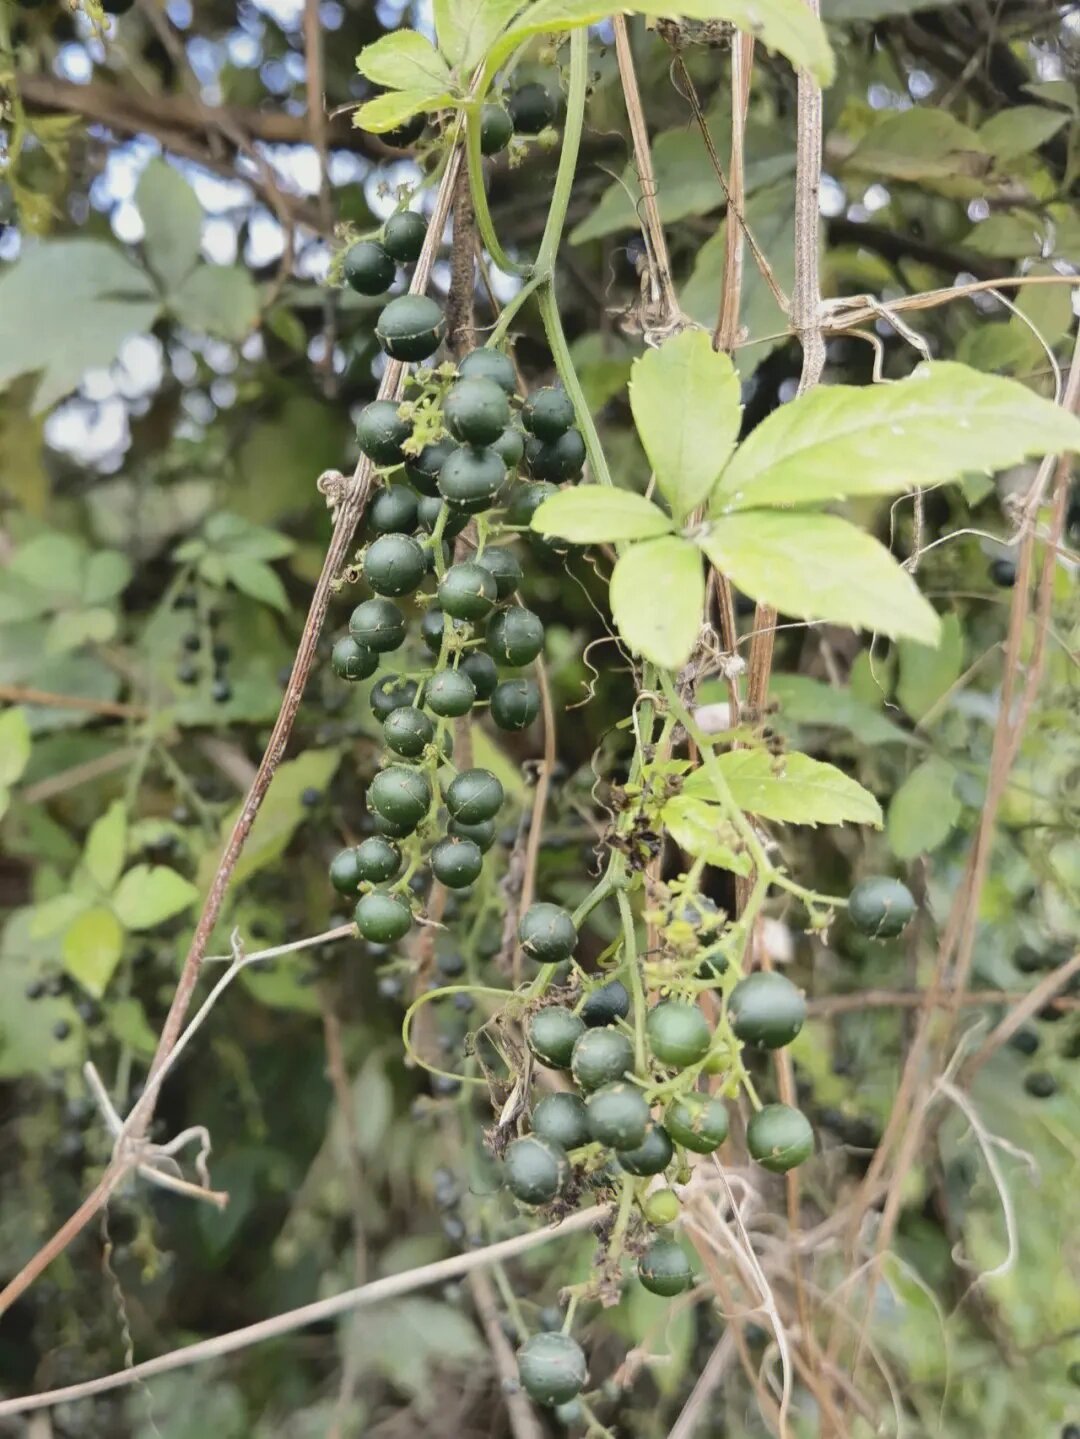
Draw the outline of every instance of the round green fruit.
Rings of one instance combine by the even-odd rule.
[[[476,699],[475,687],[467,674],[459,670],[448,668],[434,672],[424,685],[424,703],[435,714],[444,718],[460,718],[470,711]]]
[[[454,837],[441,839],[433,848],[430,857],[433,876],[448,889],[463,889],[474,883],[481,873],[483,858],[482,850],[472,840]]]
[[[631,1002],[629,992],[621,981],[616,979],[597,987],[588,994],[581,1009],[581,1016],[585,1024],[590,1027],[613,1024],[616,1020],[626,1018],[629,1014]]]
[[[378,537],[365,551],[363,563],[364,579],[378,595],[397,597],[414,592],[422,581],[426,572],[426,557],[424,549],[416,539],[404,534],[389,534]]]
[[[540,713],[541,701],[539,689],[534,680],[520,678],[502,682],[497,687],[490,698],[490,711],[492,719],[499,728],[509,731],[520,731],[529,727]]]
[[[439,493],[450,503],[465,514],[478,514],[489,507],[506,479],[506,467],[500,456],[490,449],[480,449],[473,446],[461,446],[444,462],[438,480]]]
[[[535,1107],[531,1116],[533,1132],[541,1138],[559,1146],[566,1151],[571,1151],[588,1143],[590,1137],[585,1103],[578,1095],[565,1092],[546,1095]]]
[[[391,148],[401,150],[410,148],[421,135],[426,127],[427,121],[427,114],[422,112],[390,130],[383,132],[376,138]]]
[[[371,689],[369,699],[372,711],[376,718],[383,722],[397,709],[413,706],[417,695],[417,684],[398,675],[391,674],[383,677]]]
[[[526,528],[530,526],[533,514],[545,500],[558,493],[558,486],[547,482],[532,482],[524,481],[515,486],[510,496],[506,514],[507,522],[512,525]]]
[[[652,1293],[665,1297],[673,1297],[685,1291],[692,1282],[692,1271],[686,1255],[681,1246],[674,1240],[664,1237],[657,1238],[639,1261],[638,1274],[642,1285]]]
[[[642,1211],[645,1218],[651,1225],[659,1227],[674,1223],[681,1213],[681,1205],[678,1197],[672,1189],[661,1188],[653,1191],[647,1195],[642,1203]]]
[[[646,1020],[646,1032],[652,1053],[659,1062],[667,1067],[682,1068],[702,1060],[711,1046],[712,1034],[704,1015],[694,1004],[676,1000],[668,1000],[652,1008]]]
[[[478,701],[490,698],[498,684],[497,669],[491,657],[480,651],[473,651],[464,655],[459,661],[459,669],[468,676],[473,683]]]
[[[514,130],[521,135],[536,135],[554,123],[558,114],[558,100],[544,85],[537,82],[530,82],[519,87],[509,98],[508,107]]]
[[[514,552],[506,547],[497,547],[488,545],[472,562],[487,570],[494,578],[497,590],[497,600],[502,601],[511,597],[522,583],[523,575],[521,566]]]
[[[418,524],[428,532],[433,534],[444,511],[447,516],[443,524],[442,535],[444,542],[452,539],[464,529],[468,522],[468,514],[450,505],[439,496],[421,496],[418,504]]]
[[[523,459],[525,450],[525,443],[524,438],[520,431],[513,426],[509,424],[494,441],[490,442],[490,447],[503,461],[508,471],[515,471],[520,465]]]
[[[604,1085],[592,1093],[586,1102],[590,1135],[595,1141],[619,1150],[633,1150],[644,1144],[650,1122],[649,1106],[640,1090],[624,1081]]]
[[[331,657],[331,664],[334,671],[339,677],[351,682],[361,681],[369,677],[378,666],[378,658],[374,651],[348,634],[340,638],[334,645]]]
[[[552,386],[535,391],[527,398],[522,411],[522,422],[529,431],[540,440],[549,442],[558,440],[574,423],[575,415],[573,404],[565,390],[560,386]]]
[[[673,1141],[696,1153],[711,1153],[725,1141],[729,1133],[730,1121],[726,1106],[718,1097],[693,1094],[674,1101],[665,1114],[664,1125]]]
[[[456,776],[446,789],[445,798],[446,807],[452,819],[470,825],[493,819],[503,803],[504,795],[502,786],[494,774],[483,768],[474,768],[462,772]]]
[[[458,448],[450,438],[444,438],[436,442],[424,445],[418,456],[405,458],[405,474],[410,483],[422,494],[429,496],[437,495],[437,484],[438,476],[445,461]]]
[[[619,1150],[616,1155],[617,1161],[626,1172],[636,1176],[650,1176],[663,1172],[671,1161],[674,1152],[670,1137],[662,1125],[653,1122],[649,1126],[641,1144],[631,1149]]]
[[[431,788],[426,776],[418,770],[392,764],[374,777],[368,790],[368,802],[371,809],[395,825],[407,825],[414,829],[426,815],[431,803]]]
[[[356,848],[352,847],[340,851],[331,862],[329,869],[329,876],[332,886],[341,894],[352,895],[356,893],[363,878],[358,861]]]
[[[390,216],[384,226],[382,244],[393,260],[403,264],[415,262],[420,256],[428,228],[427,222],[417,212],[405,210]]]
[[[396,878],[401,869],[402,859],[400,850],[392,841],[382,836],[370,836],[359,843],[354,852],[361,881],[376,884],[388,882]]]
[[[465,561],[449,567],[438,587],[438,600],[443,611],[456,619],[471,621],[485,619],[498,599],[498,588],[495,578],[486,568],[475,562]]]
[[[435,730],[431,719],[419,708],[412,706],[403,706],[389,714],[383,724],[383,738],[388,748],[397,755],[410,759],[417,759],[434,738]]]
[[[515,1140],[508,1146],[504,1158],[504,1172],[506,1185],[517,1199],[529,1205],[543,1205],[556,1198],[569,1179],[569,1166],[565,1152],[558,1146],[534,1135]]]
[[[354,291],[367,296],[376,296],[384,293],[393,282],[395,274],[395,263],[382,245],[375,241],[363,240],[352,245],[346,253],[343,264],[344,279]]]
[[[545,1064],[555,1069],[570,1069],[574,1045],[585,1029],[582,1019],[564,1006],[550,1006],[536,1012],[529,1020],[526,1029],[526,1039],[531,1052]]]
[[[571,1068],[574,1077],[581,1089],[588,1092],[621,1080],[634,1067],[634,1050],[630,1039],[620,1031],[612,1027],[603,1027],[585,1031],[577,1040],[572,1051]]]
[[[871,876],[858,883],[849,895],[848,908],[851,921],[860,932],[876,939],[894,938],[901,933],[914,914],[916,902],[907,887],[898,880],[885,876]]]
[[[498,104],[486,104],[482,107],[480,119],[480,148],[483,155],[488,156],[501,152],[509,143],[514,133],[514,124],[507,110]]]
[[[440,608],[432,607],[425,612],[420,624],[420,637],[428,651],[434,656],[438,656],[441,651],[444,628],[445,618]]]
[[[417,521],[417,499],[412,490],[401,484],[386,486],[376,494],[369,508],[367,518],[371,529],[376,535],[396,534],[409,534],[415,529]]]
[[[508,398],[504,390],[493,380],[480,377],[460,379],[451,386],[444,401],[444,417],[447,428],[459,441],[477,446],[488,446],[498,440],[510,422],[510,411]]]
[[[451,819],[447,827],[449,835],[472,840],[484,854],[493,846],[497,833],[496,821],[492,819],[471,823]]]
[[[758,971],[745,977],[736,984],[728,999],[728,1014],[736,1037],[756,1047],[774,1050],[789,1044],[802,1029],[807,1012],[804,994],[784,975],[774,972]]]
[[[1058,1091],[1058,1083],[1054,1076],[1045,1070],[1036,1070],[1024,1076],[1023,1086],[1026,1093],[1032,1097],[1039,1099],[1047,1099],[1053,1097]]]
[[[545,902],[538,902],[531,905],[521,917],[518,927],[518,939],[524,953],[540,964],[559,963],[573,955],[577,942],[577,931],[570,913],[560,906]]]
[[[531,663],[542,652],[544,641],[544,630],[540,619],[531,611],[519,606],[511,606],[495,614],[489,623],[486,632],[486,645],[496,662],[510,667],[519,668]]]
[[[519,1376],[522,1386],[532,1399],[546,1407],[570,1403],[585,1387],[588,1380],[587,1364],[581,1347],[568,1334],[540,1332],[529,1337],[517,1352]]]
[[[411,911],[405,900],[379,891],[372,891],[362,897],[356,906],[354,916],[357,927],[362,937],[372,943],[389,944],[401,939],[410,929],[412,921]]]
[[[512,360],[505,353],[492,348],[482,347],[473,350],[465,356],[458,367],[458,376],[462,379],[484,378],[496,383],[508,397],[516,393],[517,382],[515,370]]]
[[[406,633],[406,620],[401,610],[388,599],[374,598],[363,602],[354,609],[349,620],[350,635],[359,644],[376,653],[384,653],[397,649],[404,641]]]
[[[525,457],[530,472],[535,480],[557,484],[580,477],[586,457],[586,449],[583,437],[578,429],[569,429],[556,440],[549,442],[542,441],[535,437],[526,444]]]
[[[377,465],[386,467],[401,465],[404,459],[403,445],[411,434],[411,425],[399,416],[397,402],[377,400],[370,403],[361,411],[356,428],[357,440],[362,452]]]
[[[750,1156],[768,1170],[777,1173],[786,1172],[804,1162],[813,1151],[813,1131],[809,1122],[799,1110],[784,1104],[768,1104],[752,1116],[747,1126],[746,1141]]]
[[[382,349],[393,359],[404,362],[415,362],[425,359],[437,349],[445,334],[445,318],[438,304],[427,296],[407,294],[391,300],[379,315],[375,328],[376,338]]]

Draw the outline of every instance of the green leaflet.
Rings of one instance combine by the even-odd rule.
[[[126,929],[137,931],[152,928],[175,916],[191,906],[199,896],[197,888],[176,871],[164,866],[140,864],[127,871],[120,880],[112,897],[112,905],[117,916]]]
[[[913,743],[912,737],[884,716],[877,707],[862,699],[849,687],[836,687],[804,675],[776,673],[771,676],[769,692],[771,699],[778,701],[780,709],[775,718],[775,727],[786,733],[790,724],[845,729],[862,744]],[[711,691],[702,686],[701,699],[711,698]],[[717,697],[724,698],[718,686]]]
[[[672,535],[632,545],[619,559],[611,576],[610,595],[612,614],[621,635],[633,652],[666,669],[677,669],[687,662],[700,632],[704,600],[704,577],[700,554],[693,544]]]
[[[978,136],[983,145],[999,161],[1009,161],[1030,154],[1051,138],[1068,123],[1068,116],[1060,111],[1041,106],[1015,106],[999,112],[979,126]]]
[[[859,143],[846,162],[847,168],[885,178],[913,181],[930,177],[953,178],[959,175],[982,175],[989,165],[986,148],[979,134],[963,124],[946,110],[916,107],[888,116],[873,126]]]
[[[357,67],[361,74],[374,83],[396,91],[425,90],[433,94],[450,86],[450,72],[446,61],[426,37],[411,29],[403,29],[388,33],[363,49],[357,59]]]
[[[963,669],[963,633],[959,618],[954,614],[947,614],[942,620],[940,645],[929,647],[903,639],[899,645],[899,675],[897,697],[907,713],[918,722],[926,716],[958,679]]]
[[[670,533],[673,527],[669,517],[653,503],[635,492],[593,485],[563,490],[542,503],[532,517],[531,528],[542,534],[561,537],[573,543],[585,544],[647,539]]]
[[[136,202],[145,230],[143,242],[147,263],[167,296],[175,291],[199,260],[203,211],[195,193],[174,167],[157,157],[149,162],[140,177],[136,190]]]
[[[952,766],[938,756],[931,756],[915,768],[895,793],[889,806],[886,829],[890,845],[897,858],[907,860],[935,850],[947,839],[959,817],[962,805],[954,790],[955,772]]]
[[[736,852],[738,837],[730,823],[724,820],[720,806],[688,794],[681,794],[668,801],[661,813],[661,820],[674,842],[691,857],[703,859],[710,865],[744,875],[750,872],[752,865],[749,856]]]
[[[762,749],[730,751],[715,757],[732,797],[741,810],[778,822],[814,825],[852,822],[881,827],[882,815],[877,800],[861,785],[834,766],[797,752],[776,757]],[[691,774],[684,787],[684,793],[701,798],[717,798],[709,768],[704,766]]]
[[[356,127],[378,135],[393,130],[410,119],[419,112],[437,109],[452,102],[452,97],[448,91],[433,91],[427,88],[413,88],[406,90],[388,92],[364,103],[353,113],[353,122]]]
[[[63,967],[95,998],[101,998],[120,959],[123,945],[123,927],[110,909],[99,906],[88,910],[75,920],[65,933],[62,945]]]

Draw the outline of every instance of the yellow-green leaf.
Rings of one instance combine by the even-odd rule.
[[[357,67],[361,74],[374,83],[396,91],[427,90],[430,94],[449,87],[450,73],[445,60],[426,37],[411,29],[403,29],[388,33],[363,49],[357,59]]]
[[[950,613],[942,618],[940,645],[929,647],[907,640],[901,640],[899,647],[899,677],[896,695],[905,710],[915,721],[921,721],[940,700],[957,680],[963,669],[963,632],[959,617]]]
[[[88,910],[73,922],[64,935],[62,946],[62,957],[65,970],[96,999],[102,996],[121,956],[123,941],[123,930],[119,921],[110,910],[100,906]]]
[[[97,886],[104,892],[111,891],[120,875],[125,855],[127,825],[126,812],[123,802],[119,800],[112,803],[106,813],[97,820],[90,829],[82,857],[83,867]]]
[[[31,749],[31,733],[25,709],[14,706],[0,713],[0,785],[9,786],[20,778],[30,757]]]
[[[616,563],[610,583],[610,603],[616,626],[632,652],[666,669],[678,669],[688,661],[701,629],[704,603],[704,577],[700,555],[695,546],[680,538],[669,536],[631,545]]]
[[[564,489],[543,502],[533,514],[531,527],[543,535],[554,535],[579,544],[599,543],[652,538],[671,532],[673,525],[669,517],[653,503],[636,492],[595,485]]]
[[[742,875],[748,874],[752,866],[749,856],[738,852],[739,840],[734,827],[725,819],[719,806],[687,794],[680,794],[668,801],[661,813],[661,820],[674,842],[690,856],[702,859],[710,865]]]
[[[446,91],[431,92],[427,89],[409,89],[380,95],[364,103],[354,112],[353,121],[355,126],[370,133],[381,134],[393,130],[407,121],[419,112],[435,110],[452,103],[452,96]]]
[[[956,773],[948,762],[937,756],[931,756],[913,770],[893,796],[887,817],[887,835],[894,854],[900,859],[909,860],[938,848],[947,838],[959,818],[962,806],[954,788]]]
[[[143,864],[134,867],[123,875],[112,897],[114,911],[126,929],[137,931],[152,928],[187,909],[199,897],[197,888],[176,871],[164,866],[152,866]]]
[[[836,767],[797,752],[776,757],[762,749],[731,751],[716,757],[733,800],[744,811],[778,822],[814,825],[853,822],[881,828],[882,816],[877,800],[864,787]],[[701,767],[686,781],[685,792],[699,797],[716,795],[708,767]]]

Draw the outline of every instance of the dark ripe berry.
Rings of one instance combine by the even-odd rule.
[[[385,292],[393,282],[395,274],[395,265],[392,258],[381,244],[371,240],[362,240],[352,245],[345,255],[343,266],[344,279],[354,291],[369,296],[376,296]]]
[[[642,1144],[631,1149],[618,1151],[616,1157],[619,1164],[627,1172],[636,1176],[649,1176],[664,1172],[673,1157],[673,1145],[665,1127],[654,1122],[650,1124]]]
[[[698,1153],[711,1153],[727,1139],[730,1126],[728,1110],[719,1097],[691,1094],[673,1102],[665,1115],[664,1125],[671,1138],[685,1148]]]
[[[576,1149],[589,1142],[589,1133],[585,1103],[578,1095],[564,1092],[547,1095],[537,1103],[531,1114],[532,1129],[536,1135],[568,1151]]]
[[[468,522],[468,514],[449,505],[439,496],[423,496],[418,502],[418,521],[421,527],[430,533],[434,533],[440,517],[444,511],[448,514],[442,530],[444,541],[452,539],[463,530]]]
[[[516,668],[530,664],[542,652],[544,640],[543,626],[539,618],[531,611],[520,606],[511,606],[495,614],[488,625],[486,633],[486,646],[497,663]]]
[[[197,664],[192,660],[185,658],[177,665],[176,676],[178,682],[185,685],[192,685],[198,682],[199,676],[199,669]]]
[[[506,1185],[517,1199],[526,1204],[539,1205],[551,1202],[560,1192],[569,1178],[569,1165],[564,1151],[556,1145],[535,1136],[529,1136],[511,1142],[504,1155],[504,1173]]]
[[[542,83],[530,82],[517,89],[509,98],[508,107],[514,130],[522,135],[536,135],[555,122],[558,112],[558,100]]]
[[[1046,1099],[1055,1095],[1058,1090],[1058,1084],[1053,1075],[1045,1071],[1032,1071],[1024,1077],[1023,1085],[1025,1090],[1029,1095],[1038,1099]]]
[[[407,149],[411,147],[424,131],[427,123],[427,115],[422,111],[391,130],[381,133],[377,138],[384,144],[395,149]]]
[[[1066,1375],[1070,1383],[1075,1387],[1080,1388],[1080,1360],[1075,1360],[1069,1364],[1066,1371]]]
[[[747,1126],[746,1141],[750,1156],[768,1170],[777,1173],[786,1172],[804,1162],[813,1152],[813,1131],[809,1122],[802,1112],[786,1104],[769,1104],[752,1116]]]
[[[439,953],[436,958],[436,964],[441,974],[448,978],[454,978],[464,974],[466,968],[465,961],[462,955],[456,951],[445,951]]]
[[[332,671],[340,678],[355,681],[359,679],[366,679],[378,670],[378,657],[373,650],[357,641],[350,635],[342,635],[335,645],[329,657]]]
[[[191,653],[196,653],[200,650],[202,641],[198,632],[190,632],[183,636],[181,642],[184,649]]]
[[[885,876],[871,876],[859,882],[849,895],[848,912],[853,925],[862,933],[876,939],[894,938],[901,933],[914,914],[916,902],[907,887],[898,880]]]
[[[393,299],[381,312],[375,325],[375,335],[381,347],[391,358],[404,362],[415,362],[425,359],[437,349],[445,334],[445,318],[438,304],[427,296],[407,294]]]
[[[1014,954],[1013,959],[1014,966],[1021,972],[1027,974],[1034,973],[1046,967],[1046,961],[1042,953],[1032,946],[1026,944],[1020,946]]]
[[[435,442],[423,446],[418,456],[407,458],[405,464],[405,474],[412,485],[423,494],[429,496],[436,496],[438,475],[447,458],[457,449],[456,443],[447,437]]]
[[[492,380],[481,377],[460,379],[451,386],[444,401],[444,420],[451,434],[461,442],[479,446],[490,445],[499,439],[510,422],[510,410],[508,398],[502,387]]]
[[[63,1041],[70,1036],[71,1031],[71,1027],[70,1023],[64,1020],[60,1020],[53,1025],[52,1032],[54,1038],[58,1041]]]
[[[431,803],[431,788],[426,776],[417,770],[397,765],[392,765],[376,774],[369,788],[367,797],[370,808],[396,825],[408,825],[413,828],[426,816]]]
[[[386,719],[383,726],[383,738],[388,748],[398,755],[412,759],[418,758],[434,738],[435,730],[431,719],[418,708],[411,706],[404,706],[393,711]]]
[[[497,599],[501,601],[510,598],[522,583],[523,575],[521,566],[514,552],[506,547],[497,547],[488,545],[481,553],[474,557],[473,563],[486,569],[494,578],[497,590]]]
[[[459,510],[469,514],[479,513],[490,506],[506,479],[507,471],[503,460],[492,449],[479,449],[473,446],[460,446],[445,462],[440,472],[438,486],[441,495]]]
[[[67,977],[63,974],[55,974],[45,981],[45,991],[47,995],[54,998],[62,995],[68,987]]]
[[[556,484],[580,477],[586,457],[586,449],[583,437],[578,429],[569,429],[556,440],[548,442],[533,438],[526,445],[526,461],[531,475],[537,480]]]
[[[406,634],[406,620],[401,610],[389,600],[384,598],[374,598],[363,602],[354,609],[349,620],[350,635],[357,643],[376,653],[384,653],[397,649],[404,641]]]
[[[101,1008],[93,999],[83,998],[77,1001],[75,1005],[76,1015],[88,1026],[97,1026],[101,1021],[103,1016]]]
[[[490,698],[498,684],[497,669],[491,657],[480,651],[473,651],[463,656],[459,661],[459,669],[471,679],[478,700],[485,700]]]
[[[503,803],[504,795],[502,786],[494,774],[483,768],[473,768],[458,774],[447,788],[444,795],[446,807],[452,819],[470,825],[493,819]]]
[[[133,8],[135,0],[102,0],[102,7],[105,13],[115,16],[123,15]]]
[[[604,1085],[591,1094],[586,1103],[590,1135],[596,1141],[619,1150],[634,1150],[644,1143],[650,1122],[649,1106],[641,1091],[625,1081]]]
[[[473,621],[486,618],[498,599],[498,588],[495,578],[488,569],[475,562],[466,561],[450,567],[439,584],[437,594],[441,608],[455,619]]]
[[[368,522],[373,532],[380,535],[398,533],[409,534],[415,529],[417,521],[417,499],[412,490],[399,484],[383,488],[375,496],[368,510]]]
[[[44,997],[46,992],[46,985],[44,980],[40,979],[34,979],[26,986],[25,993],[26,999],[30,1001],[36,1001]]]
[[[379,720],[384,721],[397,709],[413,706],[417,695],[418,685],[413,681],[404,679],[400,676],[391,674],[383,677],[373,685],[370,693],[369,700],[373,713]]]
[[[1030,1027],[1022,1027],[1011,1036],[1008,1042],[1011,1048],[1028,1058],[1037,1051],[1040,1045],[1040,1038],[1036,1030]]]
[[[540,1332],[529,1337],[517,1352],[518,1370],[522,1386],[533,1400],[546,1406],[562,1405],[572,1401],[585,1387],[588,1380],[587,1364],[581,1347],[568,1334]]]
[[[444,616],[442,610],[433,606],[425,612],[420,624],[420,636],[425,646],[432,655],[438,656],[441,650],[444,627]]]
[[[584,1023],[590,1027],[613,1024],[618,1019],[626,1018],[630,1010],[630,995],[624,984],[616,979],[600,986],[589,993],[580,1012]]]
[[[434,714],[444,718],[460,718],[470,711],[476,699],[475,687],[467,675],[459,670],[449,668],[434,672],[424,685],[423,697],[424,703]]]
[[[417,261],[422,250],[428,227],[424,218],[416,212],[406,210],[394,214],[386,221],[383,232],[383,246],[392,259],[403,264]]]
[[[540,691],[534,680],[522,678],[501,682],[490,697],[490,711],[493,722],[500,728],[509,731],[520,731],[528,728],[538,716],[541,705]]]
[[[216,703],[226,703],[232,698],[233,690],[227,679],[219,675],[212,683],[210,691],[212,700]]]
[[[531,1052],[546,1065],[559,1069],[569,1069],[574,1045],[585,1029],[584,1020],[564,1006],[551,1006],[540,1010],[530,1017],[526,1027],[526,1039]]]
[[[638,1275],[643,1286],[652,1293],[665,1297],[673,1297],[685,1291],[692,1283],[692,1271],[687,1257],[681,1246],[673,1239],[662,1237],[657,1238],[638,1262]]]
[[[526,429],[542,441],[555,441],[573,425],[575,417],[574,408],[569,396],[561,386],[551,386],[534,391],[527,399],[522,410],[522,421]]]
[[[558,486],[547,482],[525,482],[516,485],[510,495],[506,517],[508,524],[527,528],[530,524],[533,514],[545,500],[558,493]]]
[[[681,1068],[701,1060],[710,1048],[712,1035],[704,1015],[694,1004],[676,1000],[668,1000],[659,1004],[651,1010],[646,1020],[646,1032],[653,1055],[664,1066]]]
[[[193,590],[186,590],[179,593],[174,602],[174,608],[179,609],[197,609],[198,599],[197,593]]]
[[[454,837],[441,839],[433,848],[430,855],[432,872],[437,880],[449,889],[465,889],[478,878],[482,869],[483,852],[472,840]]]
[[[410,423],[400,418],[397,402],[376,400],[364,407],[357,422],[356,435],[361,451],[378,466],[399,466],[404,460],[403,444],[410,437],[411,429]]]
[[[411,911],[404,899],[379,891],[372,891],[361,898],[355,909],[355,920],[358,930],[365,940],[382,944],[389,944],[401,939],[409,931],[412,921]]]
[[[498,104],[486,104],[482,107],[480,119],[480,147],[482,155],[489,156],[495,154],[505,149],[514,133],[514,125],[508,111]]]
[[[1003,557],[997,557],[990,562],[989,569],[989,577],[994,585],[1005,588],[1010,588],[1015,585],[1017,573],[1016,565],[1013,560]]]
[[[512,426],[508,426],[502,431],[501,435],[491,442],[490,448],[501,457],[509,472],[517,470],[523,460],[525,448],[524,438],[520,431]]]
[[[451,819],[448,825],[448,831],[450,835],[471,840],[480,848],[481,852],[486,853],[494,844],[496,836],[496,821],[492,819],[471,823]]]
[[[788,1045],[801,1031],[807,1013],[805,999],[801,991],[783,975],[775,972],[758,971],[749,975],[737,983],[728,999],[728,1012],[735,1035],[741,1040],[757,1047],[772,1050]]]
[[[497,384],[510,398],[516,393],[517,381],[513,362],[504,352],[491,348],[483,347],[475,349],[465,356],[458,367],[458,376],[462,379],[484,378]]]
[[[414,592],[426,574],[426,554],[419,542],[410,536],[399,534],[387,534],[376,539],[365,551],[363,565],[364,579],[377,594],[385,596],[400,596]]]
[[[396,878],[400,871],[402,862],[401,852],[392,841],[382,836],[369,836],[353,850],[357,870],[361,881],[375,884],[388,882]]]
[[[613,1027],[604,1027],[585,1031],[577,1040],[572,1051],[571,1068],[574,1078],[583,1090],[590,1091],[620,1080],[633,1069],[634,1061],[633,1045],[627,1036]]]
[[[343,894],[352,895],[356,893],[363,878],[357,858],[357,849],[353,847],[340,851],[330,864],[329,875],[331,883],[336,890]]]
[[[523,951],[540,964],[559,963],[572,956],[577,943],[577,932],[570,912],[560,906],[545,902],[538,902],[531,905],[521,917],[518,927],[518,939]]]

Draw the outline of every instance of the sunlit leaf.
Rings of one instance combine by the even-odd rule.
[[[670,532],[673,527],[671,519],[653,503],[635,492],[595,485],[564,489],[543,502],[534,513],[530,526],[541,534],[558,536],[573,543],[586,544],[651,538]]]
[[[678,537],[670,536],[631,545],[617,562],[611,577],[610,598],[612,613],[619,632],[633,652],[667,669],[679,669],[689,658],[702,626],[704,599],[704,578],[700,555],[695,546]]]

